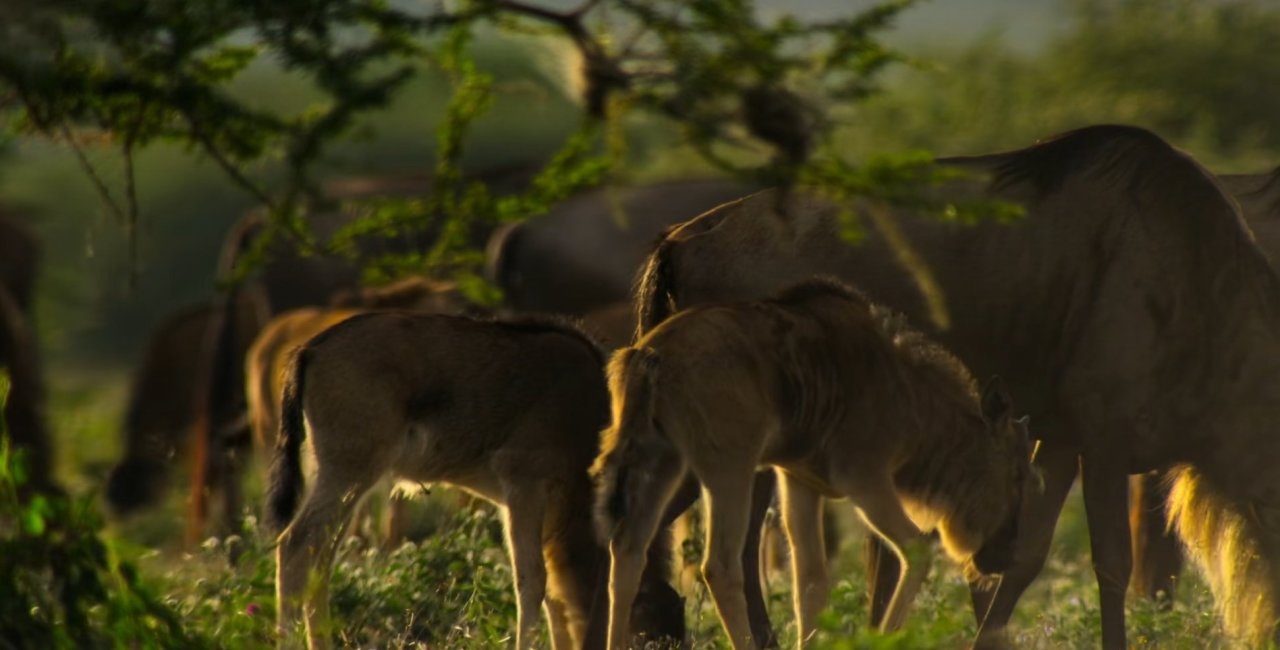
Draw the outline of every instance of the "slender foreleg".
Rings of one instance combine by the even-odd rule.
[[[901,565],[898,583],[880,625],[880,631],[889,632],[900,628],[916,595],[926,579],[932,560],[933,553],[928,537],[914,525],[902,507],[891,477],[887,475],[840,477],[837,488],[852,500],[862,518],[895,552]]]
[[[1044,443],[1039,446],[1033,461],[1044,481],[1044,489],[1025,494],[1021,511],[1013,565],[1004,572],[994,592],[971,586],[975,615],[978,622],[977,647],[999,647],[1002,642],[1004,630],[1021,595],[1040,572],[1046,560],[1059,514],[1078,472],[1078,450],[1073,447],[1063,447]]]

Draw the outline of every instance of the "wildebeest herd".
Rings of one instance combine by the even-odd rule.
[[[1280,617],[1280,438],[1270,433],[1279,419],[1280,283],[1270,263],[1280,255],[1280,174],[1219,177],[1147,130],[1095,125],[1007,153],[936,160],[970,174],[930,191],[940,200],[992,198],[1019,204],[1027,214],[1011,223],[958,224],[898,209],[894,219],[938,281],[950,322],[940,327],[891,243],[875,228],[856,246],[842,238],[841,206],[798,189],[764,190],[726,181],[690,181],[588,193],[518,226],[474,236],[488,245],[490,277],[508,297],[499,315],[472,313],[449,284],[420,278],[383,291],[359,290],[349,263],[279,258],[238,289],[161,325],[136,376],[126,424],[126,457],[111,475],[107,500],[119,514],[157,500],[168,466],[184,447],[200,449],[198,498],[221,492],[226,529],[240,526],[239,468],[254,439],[271,454],[265,514],[279,532],[277,588],[281,644],[327,647],[331,630],[327,586],[337,545],[362,497],[384,478],[453,484],[502,507],[517,594],[516,647],[531,647],[542,609],[555,648],[670,647],[685,643],[684,602],[671,585],[670,524],[702,495],[708,522],[702,571],[725,631],[735,649],[776,646],[756,564],[762,523],[777,486],[789,545],[798,646],[807,644],[830,591],[820,514],[825,499],[849,499],[868,528],[872,619],[883,631],[901,627],[933,561],[932,531],[971,583],[979,647],[1000,647],[1017,601],[1043,567],[1067,490],[1081,478],[1101,608],[1101,646],[1126,647],[1124,598],[1133,574],[1143,591],[1170,590],[1184,548],[1213,590],[1225,632],[1235,643],[1255,647],[1277,640]],[[48,479],[42,384],[29,325],[35,242],[0,218],[0,244],[17,252],[0,257],[0,359],[13,377],[8,426]],[[223,263],[233,259],[254,234],[252,224],[233,232]],[[1130,478],[1141,475],[1141,504],[1130,522]]]

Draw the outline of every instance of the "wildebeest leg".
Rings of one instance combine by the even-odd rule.
[[[282,644],[287,646],[299,618],[305,618],[308,644],[312,650],[329,647],[328,584],[336,550],[355,506],[374,481],[366,475],[357,477],[327,472],[321,467],[314,489],[307,497],[298,516],[280,536],[277,551],[277,589],[278,629]]]
[[[735,650],[748,650],[757,648],[751,628],[745,591],[744,564],[741,560],[750,522],[751,509],[750,498],[754,479],[752,471],[736,472],[731,467],[714,475],[702,477],[704,486],[703,494],[707,515],[707,536],[702,567],[704,579],[712,596],[726,632]]]
[[[1094,569],[1098,581],[1102,628],[1102,645],[1105,650],[1119,650],[1126,647],[1126,639],[1124,601],[1132,566],[1131,543],[1127,509],[1128,503],[1128,473],[1115,454],[1090,454],[1081,458],[1082,482]]]
[[[994,592],[971,586],[971,594],[978,626],[976,647],[999,647],[1002,641],[1003,632],[1021,595],[1040,572],[1048,555],[1054,530],[1063,505],[1079,470],[1078,449],[1041,443],[1032,461],[1044,480],[1044,489],[1024,494],[1013,563],[1003,574]]]
[[[760,564],[762,553],[761,544],[764,524],[776,485],[776,474],[772,471],[763,471],[756,474],[753,485],[747,532],[742,553],[742,559],[748,618],[755,643],[762,648],[772,648],[778,646],[777,638],[772,628],[765,599]]]
[[[886,546],[879,536],[872,534],[865,537],[864,555],[869,601],[869,620],[872,626],[879,626],[896,586],[901,569],[896,554]]]
[[[401,495],[393,488],[389,497],[385,528],[384,549],[393,550],[402,545],[406,537],[408,500],[405,496]]]
[[[1168,608],[1172,606],[1177,580],[1183,566],[1183,552],[1180,542],[1167,525],[1166,504],[1169,493],[1169,485],[1162,471],[1145,473],[1131,480],[1130,511],[1130,523],[1133,534],[1133,546],[1134,570],[1131,583],[1135,592],[1156,601],[1161,608]]]
[[[684,467],[678,456],[650,457],[644,465],[627,468],[621,485],[616,488],[625,492],[623,500],[628,509],[618,520],[609,542],[610,552],[608,650],[624,650],[629,647],[631,611],[646,563],[646,553],[667,513],[671,510],[668,505],[686,475]]]
[[[547,599],[544,604],[553,650],[571,650],[574,646],[573,640],[564,603],[557,600]]]
[[[797,647],[802,648],[810,641],[817,616],[826,605],[829,595],[829,581],[824,544],[823,525],[823,498],[820,493],[783,472],[779,481],[784,525],[791,551],[793,605],[797,624]]]
[[[517,626],[516,649],[525,650],[533,645],[536,626],[546,590],[546,569],[543,558],[542,543],[543,518],[545,510],[544,490],[540,486],[512,485],[505,492],[506,506],[505,511],[507,544],[510,552],[517,598]]]
[[[893,548],[901,565],[898,583],[880,624],[880,631],[887,632],[899,629],[905,621],[909,609],[928,574],[933,554],[929,538],[917,528],[904,511],[890,476],[854,476],[836,477],[836,487],[854,503],[862,519]]]

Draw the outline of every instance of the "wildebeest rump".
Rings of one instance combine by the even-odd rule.
[[[548,213],[497,231],[488,246],[486,275],[503,291],[505,305],[518,312],[579,314],[628,299],[636,273],[649,249],[665,227],[687,220],[720,204],[760,189],[739,181],[723,179],[701,179],[592,190],[559,204]]]
[[[1280,285],[1231,202],[1198,164],[1149,132],[1130,127],[1104,126],[1081,129],[1020,151],[939,161],[991,176],[990,195],[1026,204],[1029,216],[1014,225],[982,224],[970,228],[901,212],[896,217],[936,276],[951,312],[952,327],[934,335],[978,373],[1005,376],[1020,407],[1029,411],[1041,444],[1036,461],[1046,475],[1046,492],[1028,503],[1019,562],[1006,574],[980,629],[988,639],[1008,621],[1014,603],[1042,565],[1063,500],[1078,471],[1082,474],[1094,561],[1101,597],[1103,646],[1125,647],[1123,598],[1131,569],[1126,503],[1129,474],[1185,464],[1175,483],[1175,522],[1193,554],[1209,554],[1212,541],[1235,540],[1233,562],[1215,564],[1201,557],[1230,633],[1256,641],[1274,636],[1276,572],[1280,570],[1280,525],[1271,525],[1280,501],[1280,477],[1274,471],[1280,439],[1273,435],[1280,312]],[[651,257],[641,292],[644,330],[680,306],[760,296],[816,272],[832,274],[861,285],[872,298],[905,312],[918,325],[928,324],[921,296],[881,236],[873,232],[857,249],[841,243],[836,208],[806,197],[793,197],[778,214],[778,197],[768,192],[718,208],[668,235]],[[979,613],[991,597],[979,595]]]
[[[310,647],[326,647],[329,635],[326,585],[340,534],[360,496],[383,476],[457,485],[504,507],[518,601],[517,648],[528,648],[545,594],[554,648],[601,647],[603,606],[596,603],[608,557],[595,538],[591,507],[592,492],[587,470],[598,450],[599,431],[608,421],[608,400],[601,352],[589,338],[566,325],[540,321],[494,322],[449,316],[384,311],[352,317],[312,339],[298,353],[288,376],[281,407],[281,426],[268,495],[268,516],[277,526],[289,523],[279,539],[277,591],[282,640],[289,638],[297,622],[305,617]],[[683,605],[658,574],[646,603],[655,608],[649,633],[683,639]],[[314,485],[299,508],[303,479],[300,455],[304,435],[310,437],[317,467]]]

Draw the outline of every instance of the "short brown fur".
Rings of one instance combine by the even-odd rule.
[[[588,338],[568,326],[543,322],[485,322],[463,317],[387,312],[354,316],[314,338],[298,353],[284,390],[282,423],[268,496],[269,510],[278,524],[293,520],[279,538],[277,587],[281,632],[287,638],[304,615],[311,647],[328,646],[327,582],[337,542],[357,500],[379,479],[388,475],[419,482],[441,482],[459,486],[504,507],[518,594],[517,647],[528,647],[544,596],[555,648],[601,646],[604,619],[591,617],[596,587],[607,558],[595,539],[591,516],[591,487],[587,471],[598,447],[598,433],[609,414],[601,354]],[[298,456],[304,432],[309,429],[317,464],[317,480],[296,517],[291,516],[302,482]],[[655,598],[666,597],[671,611],[663,620],[682,626],[681,600],[659,580]]]
[[[758,466],[775,466],[782,482],[784,519],[792,547],[795,603],[800,646],[808,640],[828,592],[820,519],[822,497],[850,497],[862,517],[897,550],[906,567],[882,629],[899,627],[927,572],[930,554],[923,530],[938,529],[949,554],[969,568],[996,572],[1009,562],[1020,497],[1030,474],[1030,449],[1025,430],[1011,418],[1009,400],[1000,388],[990,388],[982,406],[968,372],[953,356],[871,305],[863,296],[833,282],[810,280],[766,301],[691,308],[664,322],[634,345],[615,354],[609,366],[614,418],[593,471],[597,478],[597,518],[609,539],[612,554],[610,648],[625,644],[626,616],[647,545],[687,469],[702,483],[710,521],[703,572],[734,648],[756,648],[748,621],[741,562],[753,476]]]

